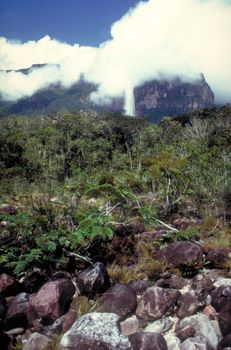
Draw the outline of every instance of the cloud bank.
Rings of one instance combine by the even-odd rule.
[[[231,102],[231,47],[230,43],[231,33],[231,3],[227,0],[150,0],[140,2],[111,27],[111,40],[103,43],[98,47],[88,47],[63,43],[46,36],[40,40],[23,43],[0,38],[0,70],[15,70],[29,67],[35,64],[47,63],[52,65],[38,69],[34,69],[27,75],[17,72],[0,72],[0,92],[5,99],[16,100],[24,96],[30,96],[39,89],[47,86],[52,83],[60,83],[66,87],[70,86],[79,79],[82,74],[86,80],[99,84],[99,90],[91,95],[94,101],[105,101],[111,98],[124,95],[126,100],[125,107],[128,113],[132,113],[131,108],[132,92],[134,87],[145,81],[156,78],[171,78],[179,75],[184,81],[194,81],[202,71],[215,94],[217,102],[224,103]]]

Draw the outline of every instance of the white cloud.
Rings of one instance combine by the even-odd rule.
[[[111,32],[112,39],[102,44],[99,48],[89,47],[82,47],[77,44],[73,45],[62,43],[47,36],[36,42],[34,41],[23,43],[11,41],[1,38],[0,43],[0,69],[17,69],[29,67],[33,64],[44,63],[59,64],[59,67],[45,67],[26,76],[15,72],[0,74],[0,92],[7,98],[16,99],[26,95],[32,95],[37,89],[58,81],[68,86],[74,83],[82,73],[90,81],[100,84],[99,90],[91,96],[95,100],[100,100],[122,95],[126,92],[125,96],[132,98],[129,90],[146,80],[163,76],[169,77],[180,76],[187,80],[194,80],[202,71],[215,93],[218,102],[231,102],[231,47],[230,43],[231,33],[231,4],[226,0],[150,0],[146,2],[141,2],[118,21],[112,25]],[[129,100],[125,103],[129,107]]]

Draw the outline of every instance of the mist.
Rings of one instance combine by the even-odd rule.
[[[25,96],[30,96],[38,90],[54,83],[59,83],[68,88],[83,75],[86,80],[100,85],[98,90],[91,95],[92,100],[99,103],[103,101],[105,103],[114,97],[125,96],[125,112],[132,115],[134,111],[134,100],[133,89],[144,82],[152,79],[180,77],[184,81],[196,81],[202,71],[215,94],[216,103],[226,103],[231,102],[231,47],[230,43],[231,33],[231,2],[226,0],[151,0],[147,1],[141,1],[111,27],[111,39],[97,47],[81,46],[77,44],[71,45],[46,36],[40,40],[23,43],[0,37],[0,92],[4,99],[15,100]],[[39,69],[33,69],[26,75],[15,71],[3,72],[3,70],[16,70],[43,63],[50,64]]]

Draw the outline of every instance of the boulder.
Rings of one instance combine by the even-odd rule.
[[[134,315],[121,322],[120,323],[120,328],[123,335],[128,336],[138,332],[142,331],[144,324],[145,323],[141,321],[143,320],[140,320]]]
[[[223,285],[221,285],[221,286],[212,291],[211,296],[212,294],[212,301],[211,303],[212,305],[216,310],[218,313],[223,307],[227,307],[227,306],[231,308],[231,286]]]
[[[224,306],[221,310],[218,315],[218,319],[220,330],[223,336],[227,336],[230,332],[231,334],[231,309],[229,304],[225,306]]]
[[[211,264],[212,266],[217,268],[221,268],[227,259],[228,257],[229,249],[223,248],[215,248],[217,249],[210,250],[207,255],[207,259]]]
[[[29,300],[29,294],[25,293],[21,293],[16,296],[12,298],[8,305],[8,307],[4,323],[5,325],[5,329],[7,330],[20,327],[25,328],[26,328],[34,323],[33,322],[36,318],[36,316],[31,307]]]
[[[22,285],[23,285],[26,292],[31,293],[37,292],[41,286],[45,283],[45,278],[44,274],[42,274],[40,270],[37,270],[26,274],[25,278],[22,281]]]
[[[22,350],[43,350],[46,348],[50,341],[50,339],[46,336],[42,334],[35,332],[36,333],[32,333],[26,343],[23,347]]]
[[[192,280],[191,287],[195,292],[199,298],[199,300],[204,301],[209,294],[211,294],[211,292],[214,288],[212,281],[210,278],[205,276],[206,275],[199,274],[195,276],[194,277]]]
[[[216,281],[214,283],[214,287],[219,288],[217,287],[224,286],[231,286],[231,278],[226,278],[219,276],[221,277],[218,277]]]
[[[144,293],[139,301],[138,306],[136,312],[137,317],[142,319],[149,320],[155,320],[159,318],[164,315],[170,315],[174,310],[177,301],[181,294],[179,291],[172,289],[166,289],[154,286],[147,289],[145,293]]]
[[[184,317],[192,315],[197,312],[200,308],[204,306],[204,304],[199,301],[194,291],[192,289],[191,291],[184,294],[180,296],[177,302],[177,306],[178,306],[176,313],[179,318],[184,318]]]
[[[64,316],[64,318],[62,326],[62,334],[63,334],[68,331],[77,318],[77,312],[74,310],[70,309]]]
[[[75,288],[71,280],[65,279],[59,279],[61,280],[50,281],[44,284],[37,293],[33,294],[30,298],[30,303],[33,309],[39,317],[37,318],[42,318],[43,322],[49,323],[55,320],[65,313],[68,309],[72,298],[75,292]]]
[[[191,218],[181,217],[183,218],[178,218],[173,221],[172,225],[178,229],[179,230],[184,230],[188,228],[189,227],[196,226],[201,222],[197,219],[195,218]]]
[[[98,301],[98,306],[96,310],[99,312],[106,312],[113,313],[117,314],[120,318],[121,321],[134,312],[137,306],[137,302],[136,293],[133,288],[132,289],[129,285],[117,284],[106,291]]]
[[[1,318],[0,320],[0,340],[1,350],[9,350],[10,339],[6,333],[5,334],[3,324]]]
[[[4,297],[0,294],[0,319],[3,319],[5,316],[7,308],[6,307],[6,302]]]
[[[180,342],[179,338],[175,336],[172,332],[170,332],[165,335],[164,334],[164,339],[165,339],[167,344],[168,350],[179,350],[180,348]]]
[[[0,214],[16,215],[17,211],[15,207],[11,205],[7,204],[4,204],[0,205]]]
[[[61,343],[62,349],[75,350],[78,348],[78,350],[88,350],[92,349],[97,350],[127,350],[131,349],[131,347],[128,338],[121,334],[119,330],[118,323],[118,316],[113,313],[100,313],[94,312],[85,315],[76,320],[68,332],[67,332],[62,336]]]
[[[166,332],[173,327],[174,323],[174,321],[169,317],[167,317],[163,316],[163,317],[149,324],[144,330],[144,332],[163,333]]]
[[[218,346],[218,350],[225,349],[228,347],[231,347],[231,333],[229,334],[225,337],[219,341]]]
[[[155,333],[145,332],[140,332],[130,336],[129,339],[132,346],[132,350],[148,350],[152,349],[157,350],[168,350],[167,344],[164,338],[161,334]]]
[[[128,285],[134,289],[137,295],[137,296],[143,294],[146,290],[148,287],[148,285],[146,281],[140,280],[136,280],[134,281],[130,281]]]
[[[211,320],[216,320],[218,319],[216,311],[212,305],[208,305],[204,308],[203,313],[204,314]]]
[[[199,314],[191,316],[190,316],[183,319],[179,321],[177,325],[175,330],[176,334],[181,340],[185,340],[191,337],[195,337],[197,336],[204,337],[208,347],[212,349],[216,349],[217,348],[218,340],[217,336],[210,321],[206,315],[197,313]],[[191,331],[191,335],[189,331],[189,329]],[[184,332],[185,330],[186,334]]]
[[[162,278],[156,281],[155,286],[161,287],[163,288],[180,289],[181,289],[189,285],[189,281],[188,280],[183,278],[179,276],[173,275],[172,275],[168,278]]]
[[[181,267],[185,265],[193,266],[193,267],[197,268],[201,268],[203,265],[203,255],[202,248],[198,245],[194,243],[186,241],[180,241],[182,242],[172,243],[167,246],[167,247],[160,250],[158,255],[159,259],[164,260],[165,260],[173,267]]]
[[[0,293],[5,297],[14,296],[24,291],[24,289],[23,285],[14,278],[5,273],[2,273],[0,276]]]
[[[76,281],[81,294],[86,295],[91,297],[100,294],[104,293],[110,286],[110,282],[108,273],[107,272],[103,263],[98,262],[93,265],[79,273],[76,278]]]
[[[186,339],[180,346],[180,350],[208,350],[207,343],[205,338],[200,336],[196,336],[198,337],[190,338]]]

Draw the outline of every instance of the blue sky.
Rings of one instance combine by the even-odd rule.
[[[139,0],[0,0],[0,35],[10,39],[17,39],[22,41],[33,40],[38,40],[46,34],[57,39],[71,44],[76,43],[83,45],[90,45],[97,46],[102,42],[110,38],[110,27],[113,22],[121,18],[122,15],[126,13],[128,9],[136,4]]]

